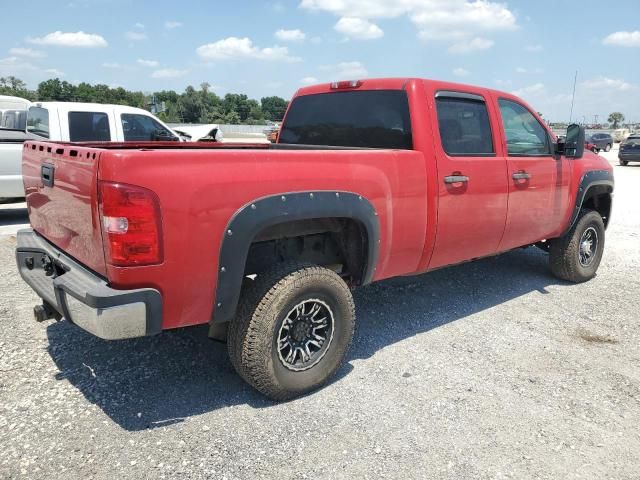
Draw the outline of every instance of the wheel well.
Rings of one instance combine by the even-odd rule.
[[[328,267],[340,274],[349,283],[355,285],[362,283],[367,264],[368,244],[367,231],[359,221],[349,218],[314,218],[281,223],[267,227],[261,231],[253,238],[246,261],[244,275],[257,274],[277,262],[292,260],[311,263]]]
[[[582,203],[582,208],[590,209],[598,212],[602,217],[605,227],[607,227],[610,218],[612,198],[611,197],[611,187],[607,185],[594,185],[587,192]]]

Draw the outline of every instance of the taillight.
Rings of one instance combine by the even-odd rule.
[[[100,195],[100,215],[102,224],[103,240],[106,246],[107,262],[115,266],[134,266],[156,264],[163,262],[161,217],[158,196],[150,190],[140,187],[131,185],[101,181],[99,185]]]

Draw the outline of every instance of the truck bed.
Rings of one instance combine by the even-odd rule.
[[[366,197],[380,214],[380,249],[383,253],[374,277],[379,279],[414,271],[431,249],[425,247],[427,188],[425,165],[422,152],[407,150],[392,150],[291,145],[184,143],[92,143],[84,144],[29,142],[22,162],[31,224],[36,232],[80,263],[106,280],[111,288],[154,288],[163,293],[164,329],[208,322],[212,315],[221,243],[231,219],[239,209],[257,199],[284,192],[316,191],[351,192]],[[163,263],[144,267],[119,267],[107,264],[104,253],[99,205],[98,185],[100,181],[137,185],[152,191],[158,196],[162,215]],[[54,168],[53,186],[44,186],[41,170],[44,163]]]

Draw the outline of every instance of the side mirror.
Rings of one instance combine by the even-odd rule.
[[[584,155],[585,139],[585,128],[577,124],[572,124],[568,126],[564,147],[564,155],[569,158],[580,158]]]

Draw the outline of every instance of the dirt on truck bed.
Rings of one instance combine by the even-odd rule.
[[[363,478],[599,478],[636,479],[640,477],[640,293],[640,189],[640,165],[615,168],[616,194],[603,262],[595,280],[575,286],[555,279],[548,271],[546,253],[531,248],[417,277],[382,282],[356,291],[357,329],[346,363],[328,388],[285,404],[273,404],[243,382],[233,371],[224,346],[207,339],[205,327],[171,331],[158,336],[118,342],[105,342],[64,322],[34,323],[31,309],[39,299],[17,274],[14,257],[15,236],[4,231],[0,239],[0,478]]]

